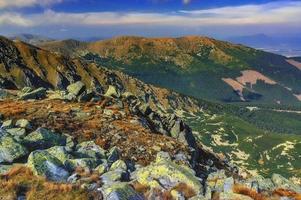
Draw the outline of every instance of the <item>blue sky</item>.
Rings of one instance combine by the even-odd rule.
[[[110,37],[118,35],[168,36],[195,35],[207,35],[220,38],[241,35],[249,35],[261,33],[272,35],[284,36],[297,35],[301,33],[301,1],[291,0],[269,1],[271,0],[237,0],[0,0],[0,34],[7,35],[11,35],[21,33],[28,33],[44,35],[57,38],[68,38],[73,37],[77,38],[90,37]]]

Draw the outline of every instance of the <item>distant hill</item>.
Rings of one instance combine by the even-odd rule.
[[[272,36],[268,36],[264,34],[258,34],[254,35],[238,36],[235,37],[225,38],[225,40],[238,44],[241,44],[255,48],[261,49],[266,51],[283,55],[288,56],[301,56],[301,37],[290,37]]]
[[[296,61],[301,62],[301,57],[292,57],[291,59],[295,60]]]
[[[154,38],[132,37],[121,37],[89,43],[79,43],[75,46],[68,44],[66,46],[67,41],[62,41],[43,43],[40,47],[53,51],[57,51],[72,56],[76,56],[80,55],[88,61],[96,62],[107,67],[120,70],[149,83],[168,88],[193,97],[225,102],[245,102],[271,104],[300,105],[301,99],[301,71],[296,63],[286,57],[258,50],[241,45],[233,44],[205,37],[191,36],[179,38]]]
[[[46,37],[38,35],[28,34],[17,34],[19,35],[15,35],[8,38],[12,40],[18,40],[34,45],[40,44],[40,43],[53,41],[55,40],[47,37]]]
[[[258,34],[254,35],[241,36],[231,37],[227,39],[227,40],[234,43],[248,45],[246,46],[258,47],[267,46],[271,46],[277,44],[277,40],[264,34]]]

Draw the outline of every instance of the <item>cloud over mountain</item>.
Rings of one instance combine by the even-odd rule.
[[[130,30],[136,30],[146,26],[152,27],[156,31],[167,31],[177,27],[178,33],[198,34],[200,29],[204,35],[210,32],[219,32],[221,29],[224,33],[236,31],[236,34],[250,34],[257,30],[266,34],[272,31],[278,32],[280,26],[282,27],[280,31],[295,32],[301,23],[301,1],[283,1],[271,2],[263,4],[249,4],[230,6],[225,6],[213,8],[191,9],[180,9],[172,11],[156,10],[144,11],[146,10],[126,10],[122,11],[116,10],[109,10],[97,11],[99,10],[84,11],[60,10],[49,7],[56,3],[61,3],[68,0],[29,0],[21,1],[22,0],[11,1],[5,0],[0,2],[0,11],[2,7],[0,14],[0,27],[9,26],[11,30],[30,27],[45,29],[56,26],[65,30],[71,27],[75,30],[84,27],[86,31],[97,28],[112,26],[126,27],[122,33],[129,34],[141,34],[141,31],[127,32]],[[20,12],[10,7],[35,6],[45,7],[37,12]],[[183,3],[195,3],[188,0],[183,0]],[[150,29],[148,33],[153,33]]]

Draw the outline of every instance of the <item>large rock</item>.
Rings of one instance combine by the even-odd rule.
[[[168,159],[163,159],[165,158],[161,156],[157,157],[156,161],[148,166],[137,170],[136,174],[136,178],[138,182],[144,185],[148,186],[152,188],[161,188],[162,186],[167,189],[171,189],[176,186],[180,183],[184,183],[191,188],[198,194],[203,192],[203,188],[198,178],[194,176],[194,172],[186,167],[178,165]]]
[[[65,165],[69,171],[73,171],[77,169],[78,168],[84,169],[85,171],[89,171],[97,167],[98,165],[101,161],[94,158],[79,158],[77,159],[70,159],[65,161]]]
[[[301,193],[301,187],[294,184],[290,181],[282,176],[278,174],[273,174],[271,179],[274,184],[276,188],[280,188],[285,189],[292,190],[298,193]]]
[[[39,88],[35,90],[27,92],[27,91],[24,93],[20,94],[19,99],[23,100],[36,99],[41,99],[46,97],[46,91],[47,91],[46,89],[41,87],[42,88]]]
[[[101,161],[102,163],[95,168],[94,171],[101,175],[108,171],[109,167],[109,165],[107,161],[108,160],[102,159]]]
[[[97,145],[92,141],[86,141],[81,143],[76,146],[76,150],[75,155],[82,158],[91,158],[100,159],[105,158],[105,150],[104,150],[98,145]]]
[[[117,170],[109,171],[105,173],[102,176],[101,174],[101,178],[102,182],[106,185],[109,185],[114,183],[118,181],[123,181],[128,180],[128,173],[123,170],[119,169]]]
[[[26,119],[19,119],[18,121],[17,119],[16,126],[21,128],[30,129],[31,127],[30,122]]]
[[[72,94],[65,91],[48,91],[48,99],[57,100],[71,101],[76,99],[76,96]]]
[[[95,94],[94,92],[90,90],[87,90],[85,91],[79,95],[77,99],[78,99],[79,102],[86,102],[91,100],[95,95]]]
[[[115,86],[109,85],[109,87],[107,91],[104,95],[104,96],[108,97],[112,97],[119,98],[120,96],[120,95]]]
[[[144,200],[144,198],[135,191],[129,184],[125,183],[113,183],[115,184],[105,186],[101,189],[104,196],[104,199],[109,200]]]
[[[259,175],[257,175],[245,181],[245,183],[242,183],[245,185],[251,189],[252,189],[258,192],[271,191],[273,191],[275,189],[275,185],[273,183],[271,179],[265,178],[263,176]]]
[[[33,150],[40,149],[46,149],[55,146],[64,146],[66,143],[66,137],[63,135],[58,134],[51,131],[47,129],[43,128],[38,128],[37,130],[31,133],[24,138],[24,144],[30,149],[35,149]]]
[[[25,136],[26,132],[27,131],[23,128],[12,128],[10,129],[6,129],[7,132],[13,136],[21,137]]]
[[[77,96],[81,94],[85,91],[86,87],[85,87],[84,83],[83,83],[80,81],[77,82],[68,86],[67,88],[68,92],[74,95],[75,96]]]
[[[169,128],[170,135],[174,138],[175,138],[182,143],[190,147],[195,148],[196,148],[197,145],[196,144],[195,138],[193,135],[191,130],[189,126],[185,124],[183,120],[179,118],[175,115],[171,115],[168,119],[169,120],[165,120],[165,122]]]
[[[64,181],[68,178],[69,174],[61,161],[52,155],[48,152],[44,150],[38,150],[31,153],[28,158],[27,166],[32,169],[33,172],[37,175],[45,176],[48,180],[57,181]]]
[[[224,193],[220,193],[219,198],[219,200],[252,200],[254,199],[248,196],[243,195],[234,193],[226,193],[222,192]]]
[[[27,155],[28,153],[27,149],[22,145],[15,141],[12,137],[8,136],[2,136],[4,137],[0,137],[0,163],[11,163],[18,159],[19,159]]]
[[[107,155],[108,158],[107,159],[109,163],[112,163],[118,160],[120,156],[119,155],[119,151],[117,147],[112,147]]]
[[[234,185],[234,181],[232,177],[228,178],[227,177],[224,170],[220,170],[216,172],[214,172],[208,175],[206,182],[206,187],[210,189],[211,191],[220,192],[229,192],[232,188],[233,183]]]
[[[121,170],[126,171],[127,170],[127,166],[125,162],[122,160],[118,160],[111,165],[110,170]]]
[[[5,136],[10,135],[6,130],[0,127],[0,138]]]
[[[14,124],[13,125],[13,120],[7,120],[3,122],[1,126],[1,128],[6,129],[8,129],[13,128]]]
[[[71,159],[72,156],[68,153],[66,147],[62,146],[56,146],[52,147],[46,150],[49,153],[53,156],[55,157],[63,163],[65,163],[66,160]]]

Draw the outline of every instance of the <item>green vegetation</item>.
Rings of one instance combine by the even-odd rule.
[[[222,153],[230,160],[239,166],[247,169],[254,173],[268,176],[274,173],[280,173],[288,177],[297,176],[295,177],[300,177],[301,159],[299,156],[301,152],[301,135],[293,134],[279,134],[257,128],[256,126],[242,119],[229,114],[211,114],[207,112],[201,112],[195,116],[186,116],[186,120],[192,128],[198,140],[218,153]]]
[[[243,46],[201,37],[190,38],[162,39],[146,39],[126,37],[100,42],[90,45],[94,47],[86,47],[90,52],[83,55],[86,60],[95,62],[108,68],[120,70],[148,83],[174,90],[180,93],[198,98],[224,102],[241,102],[240,98],[231,86],[225,83],[221,78],[231,78],[234,80],[241,75],[241,71],[246,70],[252,70],[260,73],[264,76],[273,80],[278,84],[271,85],[259,80],[254,85],[246,85],[243,94],[245,99],[255,104],[278,104],[279,102],[283,105],[301,105],[301,102],[293,95],[301,93],[301,75],[301,71],[287,62],[285,57],[257,50]]]

